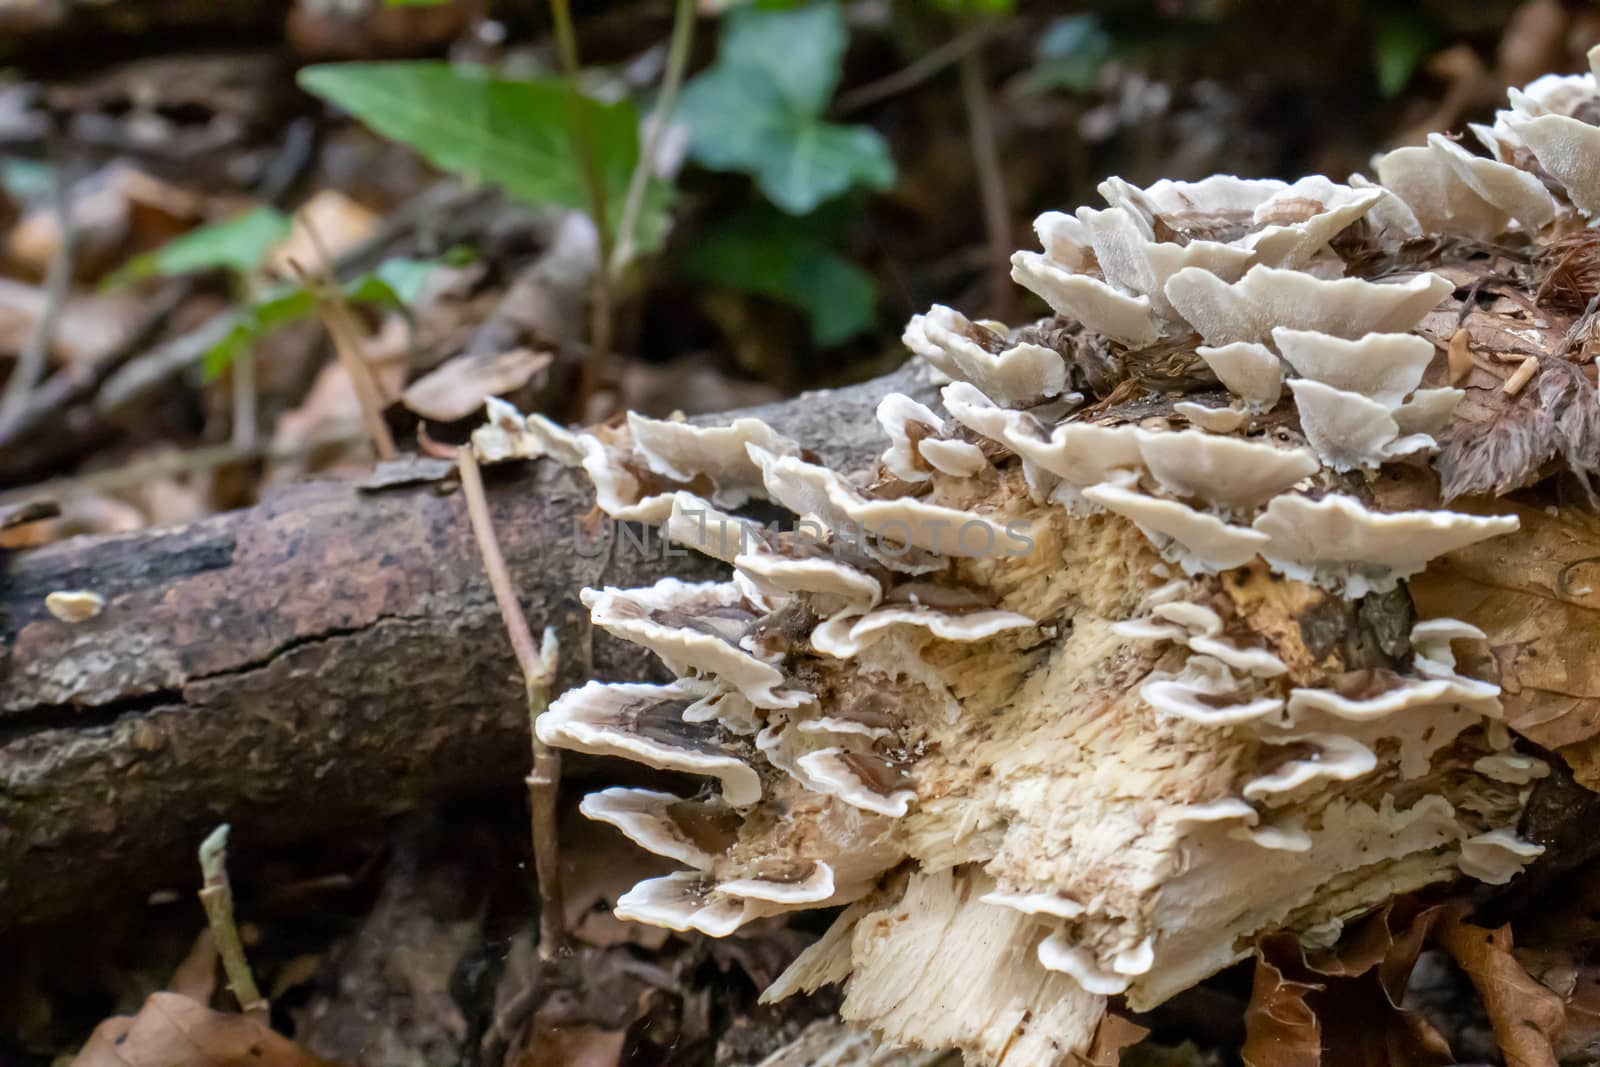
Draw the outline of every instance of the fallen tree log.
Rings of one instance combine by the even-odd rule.
[[[0,560],[0,930],[71,914],[92,898],[107,906],[189,878],[197,841],[220,821],[234,823],[239,841],[276,846],[372,821],[443,795],[518,785],[530,756],[521,681],[453,481],[436,471],[389,484],[314,483],[290,489],[252,509],[213,517],[181,529],[73,540]],[[592,490],[579,474],[541,463],[510,465],[491,474],[488,490],[497,530],[530,621],[556,626],[562,638],[562,687],[590,678],[646,678],[661,670],[649,655],[591,629],[576,594],[584,586],[647,584],[662,574],[709,577],[716,564],[676,549],[666,558],[653,537],[646,552],[619,536],[608,553],[576,526],[592,509]],[[809,445],[834,466],[864,465],[883,447],[872,409],[886,392],[920,389],[909,369],[848,389],[815,394],[750,412]],[[97,617],[73,625],[50,616],[44,598],[68,590],[90,590],[105,601]]]

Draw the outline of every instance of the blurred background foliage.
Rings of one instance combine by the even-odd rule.
[[[555,355],[535,404],[568,421],[601,418],[627,403],[657,411],[698,408],[864,378],[900,361],[899,326],[936,301],[1016,323],[1045,311],[1007,283],[1009,250],[1030,245],[1034,214],[1098,201],[1094,186],[1111,173],[1141,184],[1163,177],[1344,175],[1365,168],[1373,152],[1486,117],[1505,89],[1547,70],[1576,70],[1600,26],[1592,5],[1551,0],[1310,0],[1122,0],[1093,4],[968,0],[616,0],[572,5],[481,0],[301,0],[273,3],[135,0],[114,4],[0,5],[0,176],[11,221],[46,212],[58,167],[78,185],[121,165],[205,198],[202,208],[108,251],[104,264],[75,256],[78,275],[113,272],[121,285],[184,275],[231,305],[232,327],[212,339],[185,403],[164,412],[184,444],[218,437],[204,391],[235,355],[314,310],[293,272],[261,273],[297,209],[331,189],[377,221],[416,214],[376,255],[329,262],[349,298],[364,293],[393,311],[423,296],[425,286],[378,286],[383,262],[418,281],[451,245],[477,250],[469,298],[508,292],[565,211],[587,219],[606,268],[602,311],[513,338]],[[473,226],[452,226],[419,207],[444,176],[498,199]],[[42,282],[49,251],[21,249],[14,231],[2,265],[22,282]],[[305,402],[310,369],[286,392],[266,381],[263,424]],[[412,381],[449,356],[445,340],[402,375]],[[662,390],[661,379],[698,376],[726,389]],[[55,473],[74,460],[58,458],[27,473]],[[586,366],[597,346],[606,366]]]

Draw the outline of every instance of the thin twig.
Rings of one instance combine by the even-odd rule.
[[[640,155],[631,176],[617,230],[616,246],[610,262],[613,277],[619,276],[634,253],[634,238],[661,139],[670,123],[688,64],[695,19],[694,0],[676,0],[673,27],[659,95],[650,117]]]
[[[226,866],[229,825],[221,824],[199,846],[199,860],[203,877],[203,886],[199,894],[217,950],[227,976],[230,990],[234,993],[243,1013],[265,1016],[269,1009],[269,1003],[260,993],[245,955],[233,914],[233,901]]]
[[[847,115],[914,88],[960,61],[965,55],[982,47],[998,27],[996,23],[986,22],[975,26],[922,56],[901,70],[842,94],[836,100],[832,111],[839,116]]]
[[[47,267],[45,285],[45,303],[40,317],[18,357],[0,400],[0,428],[10,427],[21,419],[28,407],[32,392],[43,376],[49,351],[54,341],[61,316],[70,293],[74,264],[74,235],[66,163],[58,156],[52,184],[52,197],[58,232],[58,241]]]
[[[372,368],[365,355],[361,329],[338,286],[326,276],[314,277],[299,264],[291,261],[290,267],[315,300],[318,313],[333,343],[336,355],[351,380],[362,414],[363,422],[379,461],[396,459],[398,452],[382,413],[385,406]]]
[[[989,251],[989,309],[993,317],[1006,320],[1011,307],[1013,291],[1010,276],[1010,258],[1013,247],[1010,212],[998,150],[981,52],[976,48],[963,53],[958,64],[962,98],[968,121],[969,141],[979,186]]]
[[[470,445],[458,449],[457,461],[469,518],[497,604],[525,681],[532,742],[532,770],[526,781],[529,790],[532,846],[540,903],[540,956],[548,961],[560,957],[568,947],[559,859],[556,804],[561,772],[560,754],[543,743],[537,734],[537,719],[548,706],[557,666],[558,647],[554,628],[546,627],[542,648],[537,648],[516,594],[514,583],[497,541],[477,460]]]
[[[594,277],[590,327],[589,348],[582,366],[578,404],[580,418],[587,419],[590,399],[607,383],[612,336],[612,296],[609,267],[612,257],[612,234],[609,223],[605,182],[596,155],[586,99],[581,90],[579,57],[569,0],[552,0],[551,7],[559,54],[570,97],[572,140],[588,196],[591,220],[597,233],[597,270]]]

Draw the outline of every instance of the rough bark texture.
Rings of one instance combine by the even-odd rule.
[[[443,480],[424,480],[375,489],[325,482],[293,488],[250,510],[220,515],[178,530],[75,540],[0,560],[0,930],[69,914],[91,899],[106,907],[189,875],[198,840],[220,821],[232,822],[238,840],[277,845],[380,818],[448,793],[516,786],[530,758],[522,686],[457,493]],[[625,542],[597,558],[586,558],[573,524],[592,509],[591,493],[581,476],[541,462],[492,473],[488,490],[496,527],[531,622],[558,626],[563,646],[561,686],[580,684],[586,677],[643,678],[660,669],[646,654],[591,630],[576,594],[586,585],[646,585],[659,575],[710,576],[714,565],[696,557],[639,552]],[[833,466],[862,466],[883,447],[872,410],[886,391],[923,391],[911,370],[872,382],[750,411],[805,443]],[[71,626],[45,611],[46,593],[92,589],[107,602],[99,617]]]

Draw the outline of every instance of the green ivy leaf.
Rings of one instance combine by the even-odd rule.
[[[215,269],[225,269],[237,275],[248,275],[257,270],[268,253],[288,236],[292,224],[289,216],[270,207],[260,206],[228,220],[198,228],[174,239],[151,252],[133,258],[106,281],[112,285],[150,276],[173,276]]]
[[[871,328],[876,322],[877,289],[872,276],[827,246],[807,220],[786,219],[766,212],[738,216],[697,240],[678,261],[679,274],[691,279],[775,299],[801,310],[808,316],[812,340],[820,348],[836,347]]]
[[[208,382],[221,375],[245,348],[263,339],[277,329],[310,316],[316,309],[315,296],[303,286],[285,283],[270,288],[240,310],[227,334],[207,351],[203,360],[203,376]],[[394,257],[383,260],[378,266],[342,285],[345,297],[353,303],[368,303],[394,309],[406,308],[418,298],[432,273],[450,260],[448,252],[443,260],[431,261]]]
[[[419,61],[317,65],[300,70],[297,81],[308,91],[345,110],[382,135],[408,145],[442,169],[498,185],[512,197],[535,205],[557,205],[588,211],[589,197],[572,139],[573,100],[566,83],[553,79],[524,80],[504,78],[480,66]],[[631,102],[604,103],[582,96],[579,100],[607,195],[609,221],[615,226],[631,174],[639,157],[638,116]],[[641,234],[659,234],[665,230],[662,217],[641,224]],[[664,195],[658,194],[649,201],[664,217]]]
[[[1383,11],[1378,16],[1373,47],[1373,61],[1381,94],[1391,98],[1404,89],[1418,65],[1434,44],[1434,33],[1431,25],[1414,12],[1396,11]]]
[[[1094,87],[1102,67],[1114,55],[1115,41],[1097,15],[1087,13],[1058,18],[1049,25],[1041,36],[1036,51],[1036,64],[1025,76],[1024,86],[1031,91],[1062,89],[1074,92],[1084,92]]]
[[[768,200],[789,214],[803,215],[855,185],[882,190],[894,183],[895,169],[885,140],[869,126],[828,124],[820,117],[836,87],[847,37],[841,13],[833,3],[815,3],[785,12],[743,7],[726,17],[716,62],[686,86],[677,112],[691,131],[691,152],[696,161],[709,168],[750,174]]]

